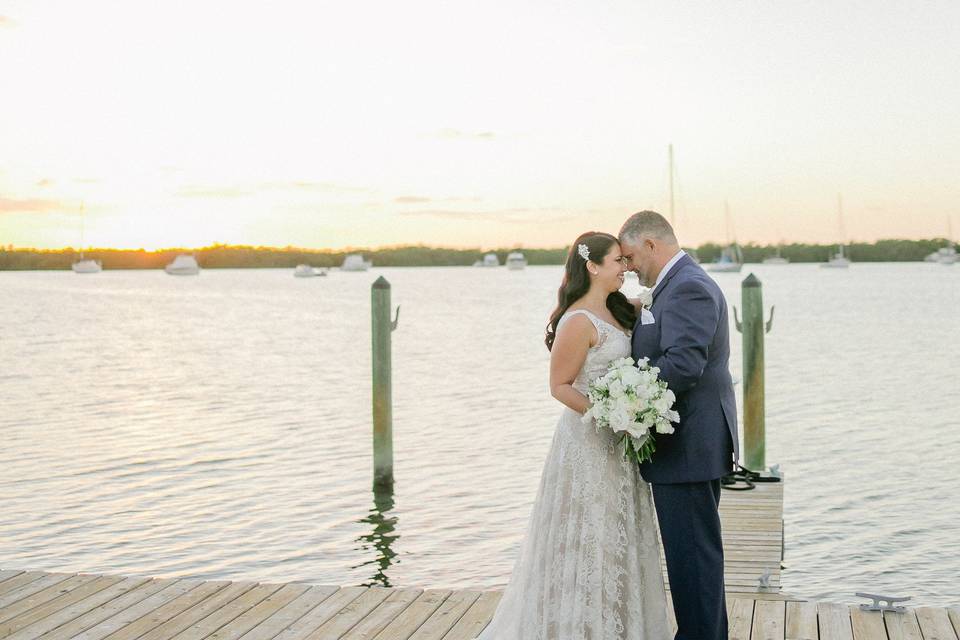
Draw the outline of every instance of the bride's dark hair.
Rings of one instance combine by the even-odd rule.
[[[599,264],[605,257],[612,246],[619,243],[617,238],[610,234],[590,231],[581,235],[572,244],[566,260],[564,277],[558,291],[558,305],[551,315],[546,330],[545,344],[550,351],[552,348],[560,319],[572,304],[584,296],[590,288],[590,281],[586,261],[579,253],[578,246],[582,244],[587,246],[591,260]],[[636,320],[636,309],[623,293],[616,291],[608,295],[606,305],[618,323],[626,329],[632,329]]]

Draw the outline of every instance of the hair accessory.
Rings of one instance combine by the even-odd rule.
[[[587,245],[582,243],[578,245],[578,253],[585,261],[590,259],[589,250]]]

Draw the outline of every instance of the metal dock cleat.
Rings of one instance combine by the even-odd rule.
[[[905,602],[911,600],[911,597],[894,597],[858,592],[854,594],[858,597],[872,599],[873,603],[869,605],[865,604],[860,604],[860,609],[866,611],[887,611],[899,613],[905,613],[906,607],[894,605],[895,602]],[[887,604],[881,604],[881,601],[885,601]]]

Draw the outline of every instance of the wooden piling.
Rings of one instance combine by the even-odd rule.
[[[743,314],[742,327],[744,427],[744,465],[749,469],[757,471],[765,469],[765,388],[764,337],[765,329],[763,317],[762,285],[759,279],[752,273],[742,281],[742,304]]]
[[[392,489],[394,479],[393,466],[392,419],[392,389],[391,336],[394,325],[390,320],[391,298],[391,285],[382,275],[373,284],[371,290],[372,334],[372,402],[373,426],[374,489]]]

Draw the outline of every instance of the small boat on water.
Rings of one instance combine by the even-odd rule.
[[[81,221],[81,240],[80,244],[81,248],[80,255],[80,259],[72,264],[72,269],[74,273],[81,274],[89,274],[100,273],[102,270],[102,263],[97,260],[84,258],[83,247],[85,243],[85,208],[83,202],[80,209]]]
[[[294,277],[308,277],[327,276],[327,269],[321,268],[315,268],[306,264],[298,264],[294,270]]]
[[[778,245],[775,255],[767,257],[763,259],[763,264],[774,265],[782,265],[789,264],[789,259],[782,257],[780,248]]]
[[[838,250],[834,255],[830,257],[826,263],[821,263],[820,267],[827,268],[842,269],[849,268],[851,262],[845,255],[843,245],[838,245]]]
[[[954,265],[957,261],[957,252],[955,247],[952,242],[949,246],[941,248],[933,254],[934,258],[933,262],[936,262],[942,265]]]
[[[527,261],[522,252],[512,252],[507,256],[506,265],[509,270],[523,270],[527,265]]]
[[[741,248],[736,243],[733,232],[733,226],[728,203],[724,203],[727,238],[727,246],[723,249],[719,258],[707,267],[710,272],[726,273],[738,273],[742,270],[743,258]]]
[[[826,263],[821,263],[821,268],[842,269],[850,268],[851,260],[845,256],[843,242],[844,234],[844,230],[842,212],[842,196],[838,193],[838,207],[837,211],[838,223],[838,228],[840,232],[841,242],[838,246],[837,252],[830,257]]]
[[[87,274],[98,273],[102,271],[102,263],[97,260],[83,258],[83,252],[81,252],[81,259],[78,261],[72,264],[72,269],[75,273],[82,274]]]
[[[739,273],[742,268],[742,253],[738,245],[730,245],[722,250],[721,255],[717,260],[708,266],[708,270],[712,272],[727,273]]]
[[[343,271],[356,271],[356,272],[369,270],[372,266],[372,261],[366,261],[361,254],[350,254],[345,257],[343,264],[340,269]]]
[[[170,275],[198,275],[201,270],[194,256],[182,254],[175,257],[173,262],[165,266],[164,271]]]
[[[477,260],[473,263],[473,267],[499,267],[500,263],[497,255],[491,252],[485,255],[483,259]]]

